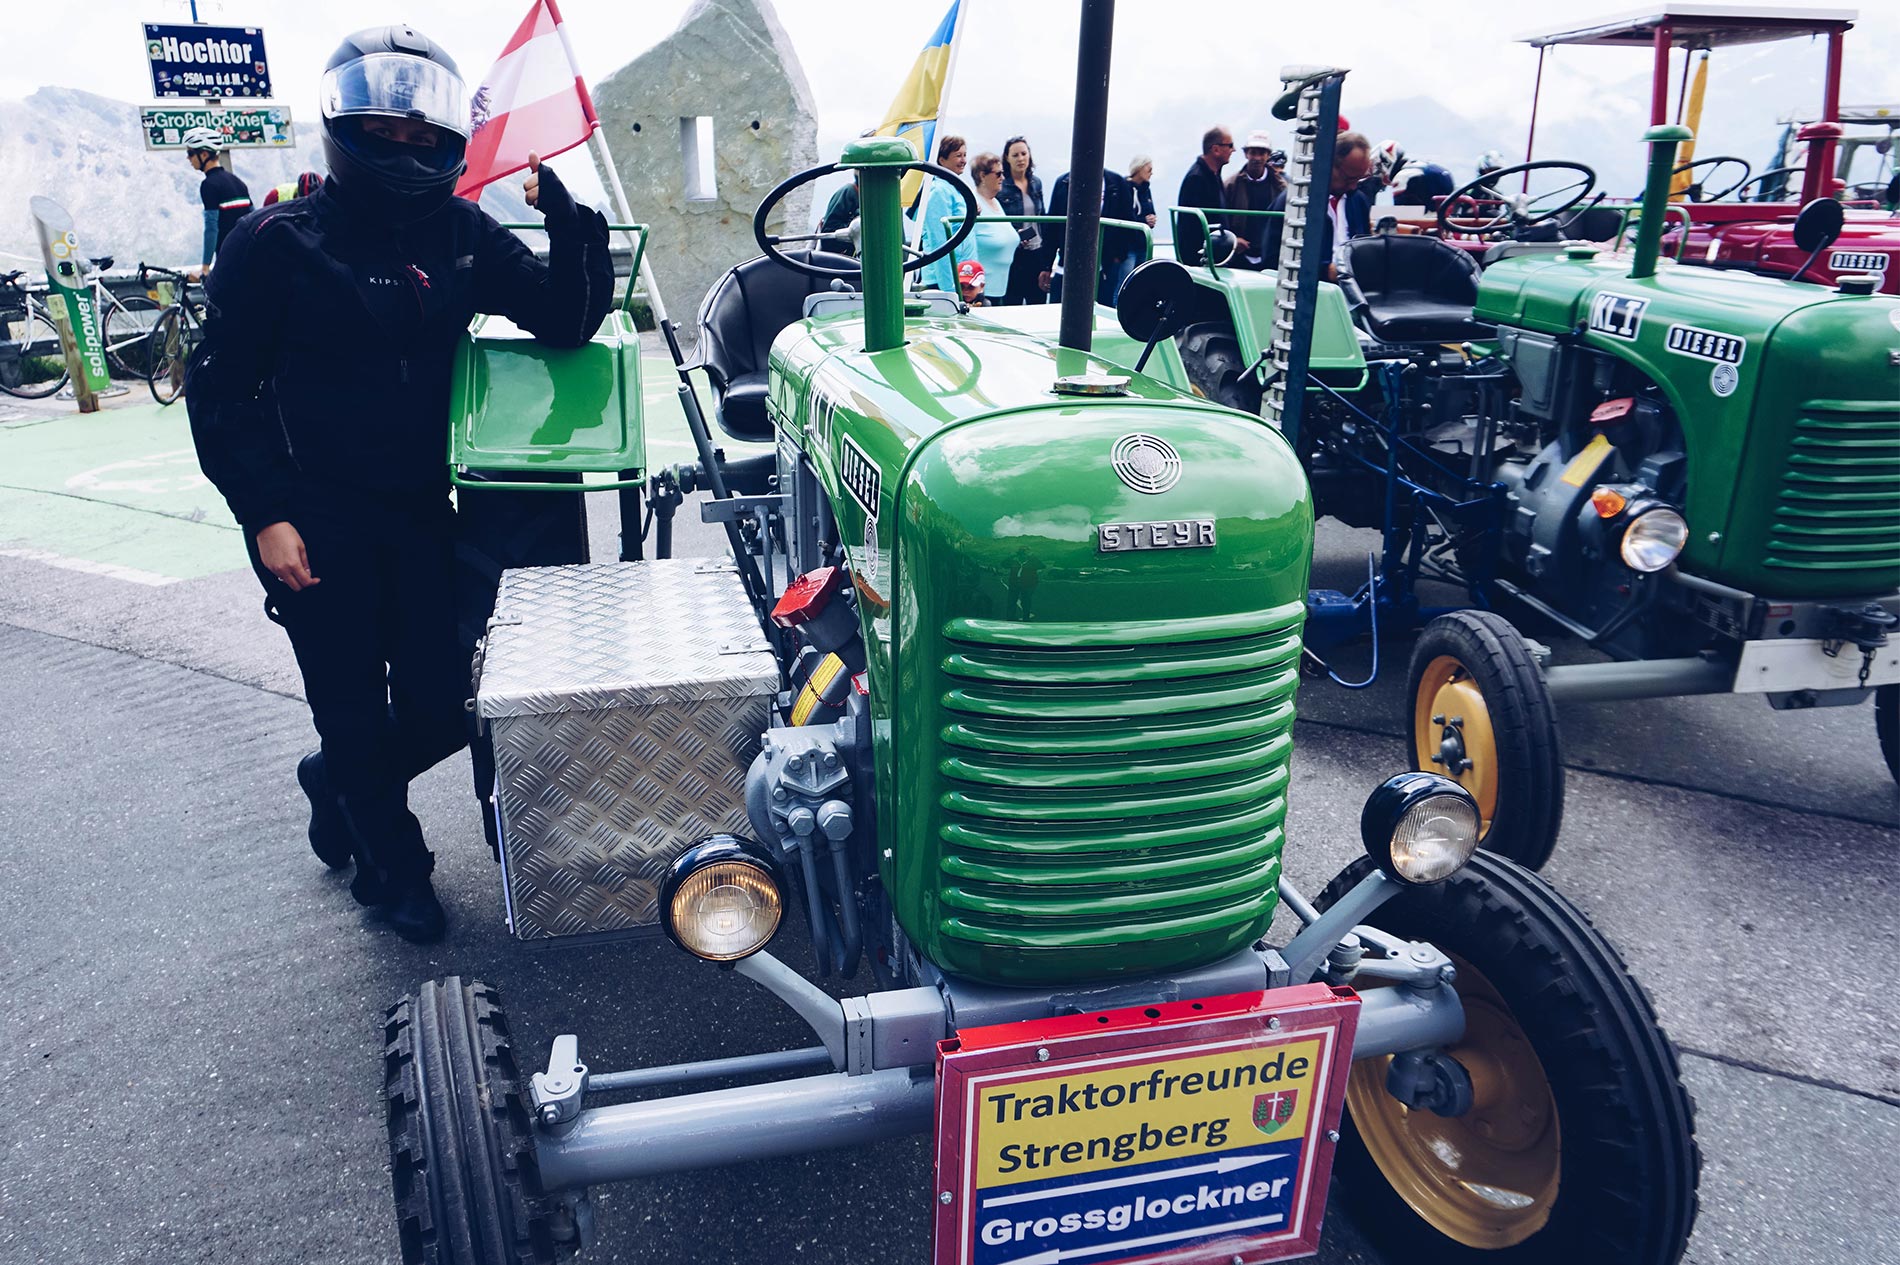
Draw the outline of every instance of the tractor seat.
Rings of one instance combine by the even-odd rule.
[[[1347,243],[1349,271],[1364,300],[1362,309],[1370,332],[1383,341],[1399,343],[1439,343],[1491,338],[1495,328],[1472,319],[1479,267],[1467,252],[1431,237],[1389,234],[1358,237]]]
[[[712,382],[716,397],[716,417],[721,429],[737,441],[767,442],[774,436],[767,412],[769,349],[778,332],[802,317],[807,296],[828,291],[832,279],[810,276],[785,267],[763,254],[731,269],[709,291],[698,314],[700,361]],[[827,252],[785,251],[789,257],[832,268],[856,269],[856,259]],[[855,285],[860,283],[856,271],[843,279]]]

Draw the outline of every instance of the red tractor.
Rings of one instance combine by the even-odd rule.
[[[1900,219],[1891,210],[1899,189],[1873,190],[1874,196],[1844,201],[1842,231],[1823,249],[1804,249],[1795,242],[1794,219],[1803,206],[1815,200],[1869,190],[1846,190],[1835,166],[1844,130],[1840,100],[1843,38],[1858,15],[1854,10],[1732,7],[1667,0],[1646,11],[1525,38],[1539,53],[1539,80],[1546,49],[1560,45],[1652,48],[1651,126],[1674,122],[1699,109],[1700,93],[1689,91],[1689,61],[1716,48],[1792,39],[1826,37],[1826,62],[1819,118],[1796,126],[1782,145],[1783,162],[1758,173],[1741,157],[1720,155],[1697,158],[1679,167],[1663,251],[1683,262],[1738,269],[1829,285],[1850,274],[1873,274],[1878,292],[1900,295]],[[1675,112],[1671,111],[1672,54],[1685,50]],[[1534,100],[1529,137],[1535,137],[1536,105]]]

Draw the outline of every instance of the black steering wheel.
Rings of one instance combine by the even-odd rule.
[[[1455,190],[1440,202],[1437,212],[1437,232],[1442,236],[1483,236],[1528,228],[1560,219],[1585,202],[1595,189],[1596,175],[1592,168],[1576,162],[1541,160],[1489,171]],[[1578,173],[1579,179],[1544,193],[1510,195],[1501,192],[1502,179],[1531,172],[1556,170]],[[1497,204],[1500,210],[1487,221],[1479,215],[1463,215],[1463,220],[1480,219],[1479,224],[1453,224],[1452,216],[1462,204],[1479,200],[1472,195],[1484,193],[1483,201]],[[1551,206],[1552,199],[1566,199]]]
[[[1695,179],[1686,190],[1686,200],[1699,203],[1719,201],[1750,183],[1752,168],[1746,160],[1733,156],[1712,156],[1683,164],[1675,168],[1671,174],[1672,178],[1704,168],[1718,169],[1725,164],[1737,166],[1742,170],[1739,179],[1715,192],[1707,192],[1707,185],[1716,182],[1709,179]]]
[[[1769,183],[1779,179],[1785,184],[1788,177],[1805,175],[1805,164],[1772,168],[1753,176],[1736,187],[1737,200],[1744,202],[1751,201],[1762,202],[1770,200],[1764,197]],[[1785,189],[1778,201],[1791,201],[1798,198],[1799,190],[1790,197]],[[1751,186],[1759,186],[1752,198],[1741,192]]]
[[[766,232],[767,221],[780,202],[792,191],[845,168],[835,162],[802,171],[782,182],[767,194],[753,217],[753,236],[764,254],[782,266],[810,276],[858,278],[862,273],[859,267],[847,269],[826,267],[795,259],[777,248],[786,243],[835,241],[841,234],[834,233],[777,235]],[[920,252],[906,246],[902,249],[907,258],[902,267],[903,272],[915,272],[950,254],[974,232],[980,210],[972,190],[954,173],[934,163],[914,161],[897,166],[881,166],[879,170],[897,171],[920,170],[948,183],[962,198],[965,208],[960,227],[944,244],[928,253]]]

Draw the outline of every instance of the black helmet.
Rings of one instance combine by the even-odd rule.
[[[1454,178],[1448,169],[1433,162],[1421,161],[1411,163],[1400,169],[1396,178],[1393,200],[1396,205],[1409,205],[1430,208],[1435,201],[1450,194],[1454,187]]]
[[[346,38],[325,66],[320,103],[325,152],[334,184],[346,200],[382,218],[403,222],[422,218],[446,204],[466,166],[465,153],[470,130],[467,92],[455,63],[436,43],[409,26],[395,25],[362,30]],[[393,140],[365,131],[365,121],[375,117],[408,120],[431,126],[436,144],[432,147]]]

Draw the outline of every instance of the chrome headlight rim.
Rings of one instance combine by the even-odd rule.
[[[682,853],[672,864],[660,886],[658,905],[659,920],[666,935],[680,949],[701,960],[725,963],[736,962],[765,950],[783,926],[787,887],[784,872],[769,850],[753,840],[733,834],[719,834],[704,838]],[[674,915],[675,902],[682,889],[693,876],[718,865],[738,865],[756,869],[775,894],[777,907],[771,928],[757,943],[741,952],[721,954],[709,954],[693,947],[679,932]]]
[[[1473,794],[1451,779],[1435,773],[1416,771],[1392,776],[1369,796],[1361,815],[1361,838],[1367,855],[1389,877],[1406,886],[1422,887],[1440,884],[1464,869],[1477,850],[1481,819]],[[1409,872],[1397,855],[1400,831],[1426,814],[1454,811],[1468,822],[1468,844],[1451,849],[1456,862],[1429,877],[1420,877],[1415,869]]]
[[[1632,505],[1625,512],[1625,521],[1618,545],[1618,556],[1625,566],[1639,574],[1655,574],[1666,570],[1679,559],[1688,542],[1689,530],[1685,515],[1676,507],[1654,501]],[[1668,551],[1665,557],[1662,553],[1632,556],[1632,545],[1642,548],[1659,546]]]

